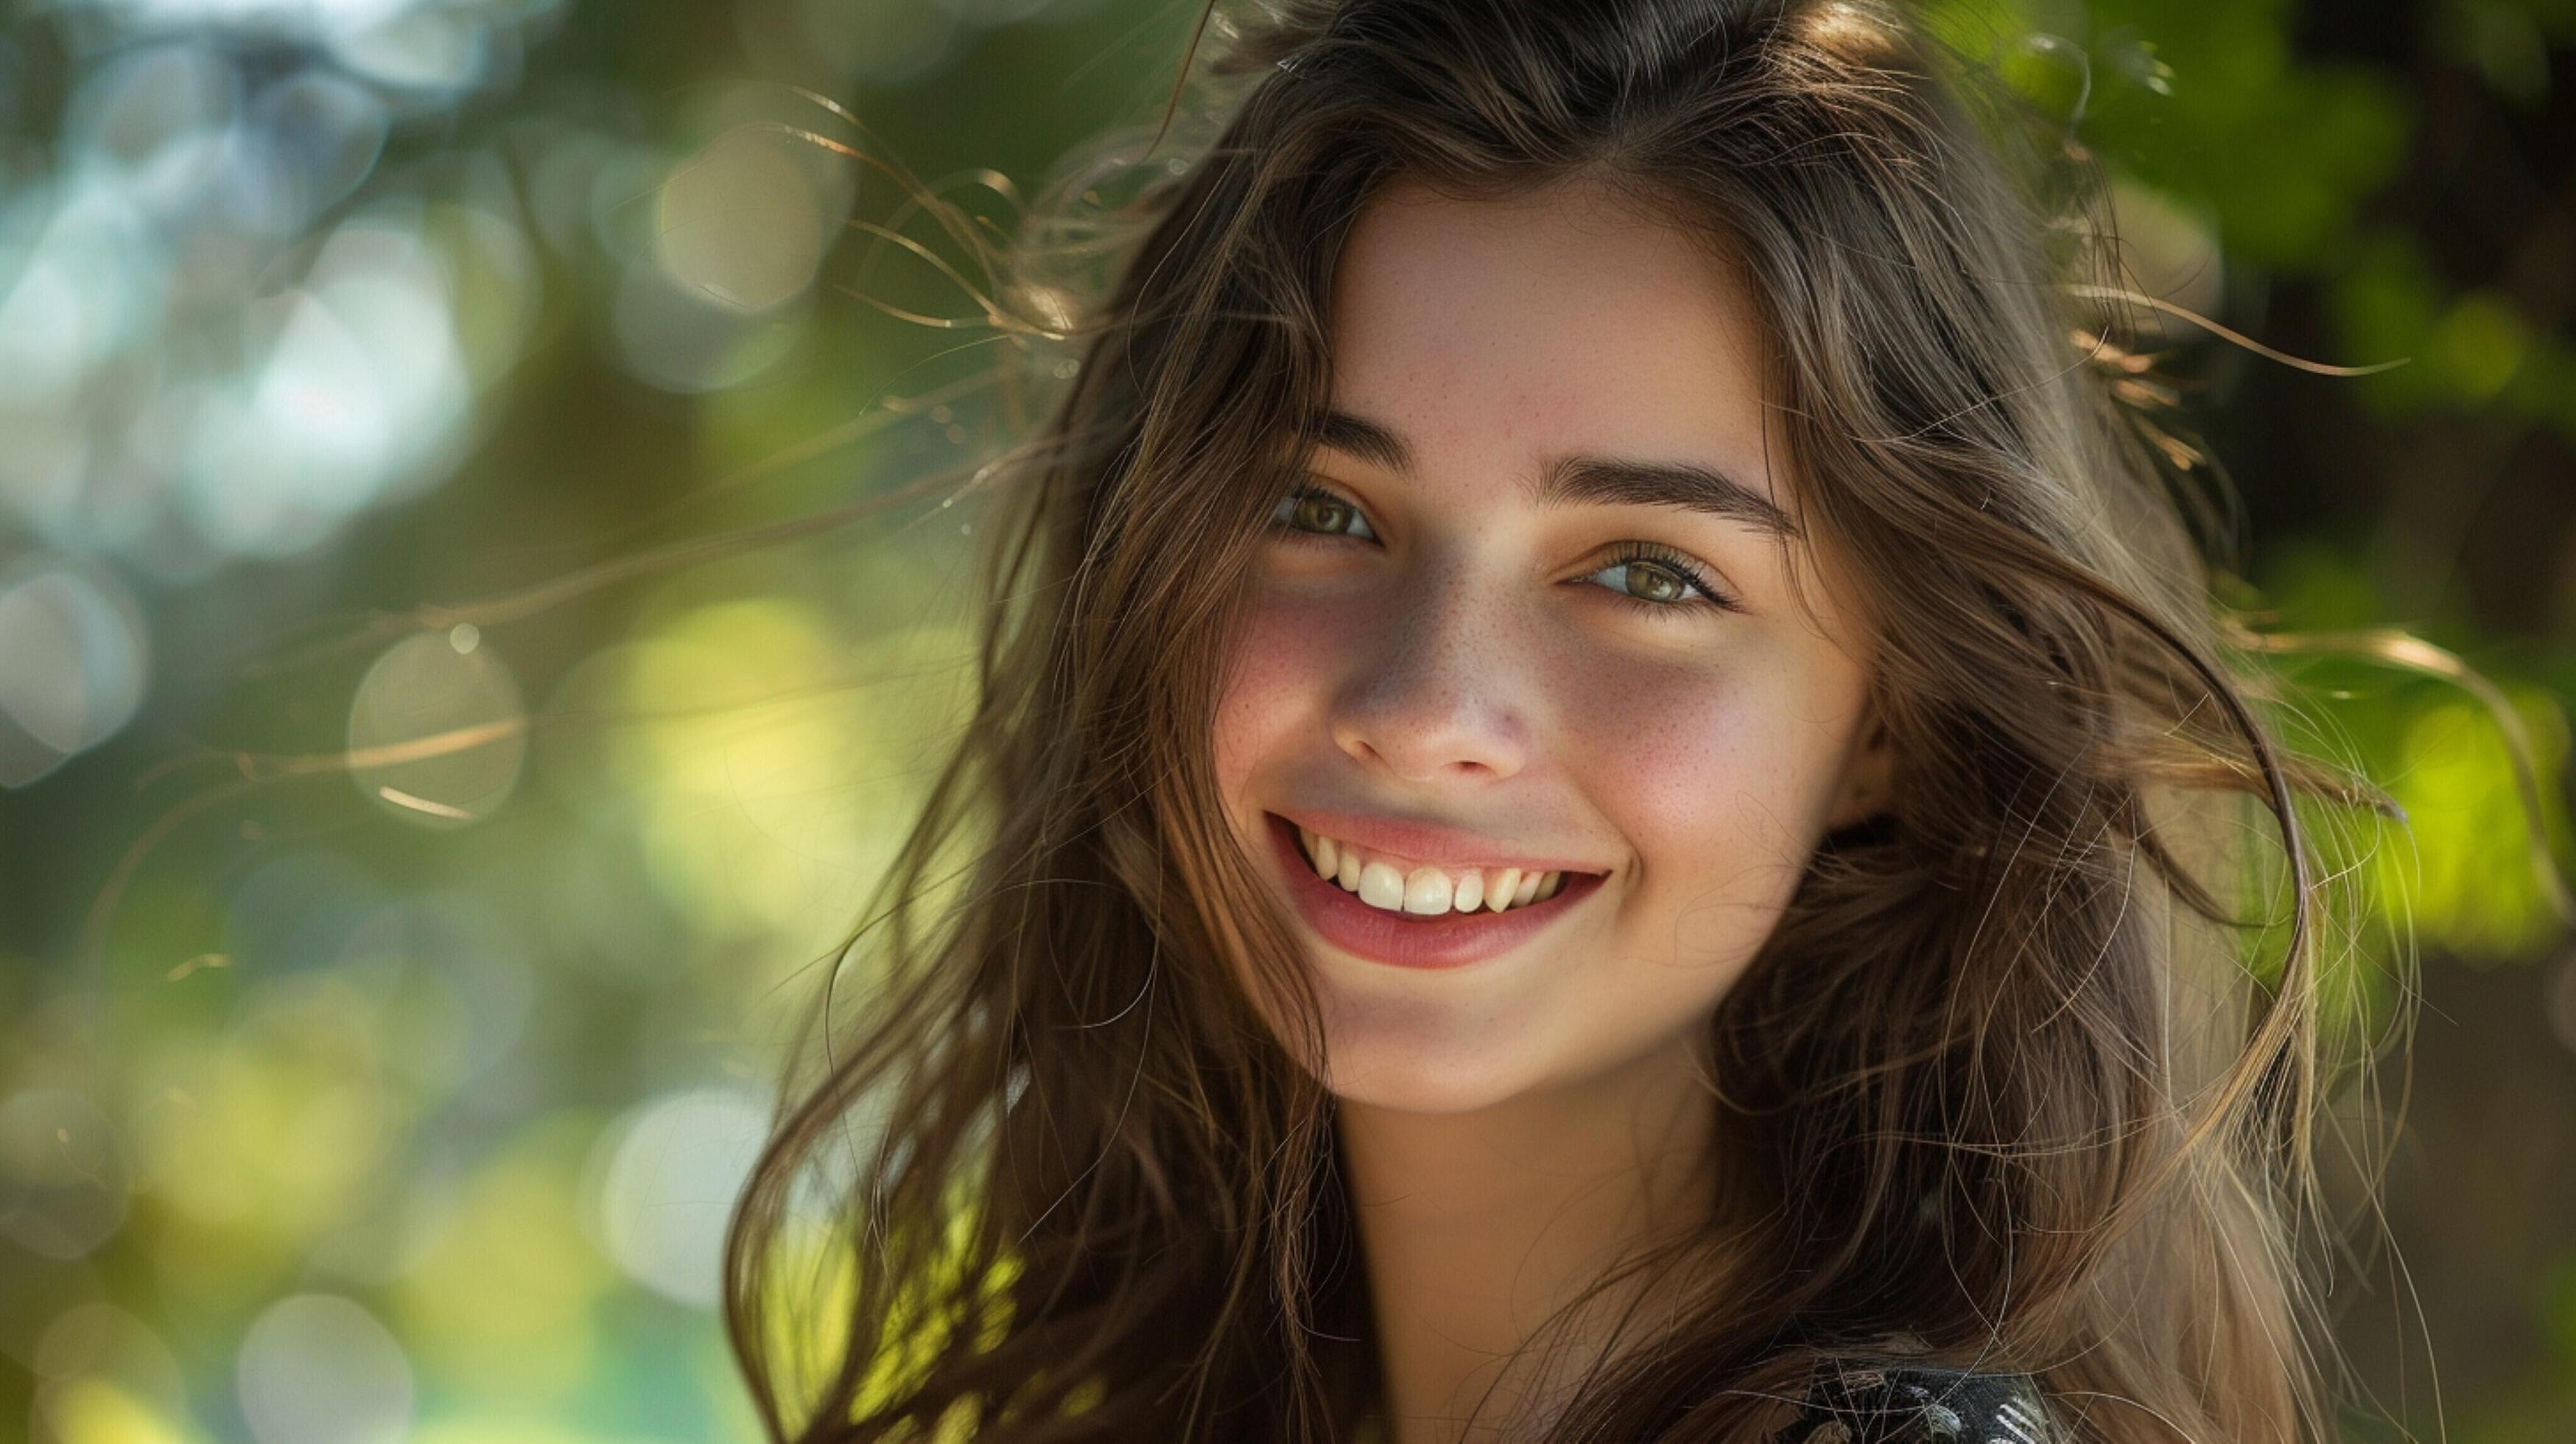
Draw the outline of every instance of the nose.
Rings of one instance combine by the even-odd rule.
[[[1376,645],[1356,648],[1331,714],[1334,739],[1347,754],[1406,782],[1498,781],[1522,769],[1529,749],[1527,714],[1518,697],[1525,649],[1498,607],[1480,604],[1462,576],[1428,569],[1404,592],[1387,625],[1377,630]]]

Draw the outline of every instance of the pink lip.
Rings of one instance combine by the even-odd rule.
[[[1373,908],[1316,873],[1301,852],[1293,823],[1275,814],[1265,814],[1275,851],[1287,875],[1293,898],[1305,919],[1326,941],[1352,954],[1395,966],[1428,969],[1454,968],[1491,958],[1514,948],[1554,922],[1604,882],[1603,874],[1569,875],[1557,894],[1546,901],[1503,911],[1416,917]]]

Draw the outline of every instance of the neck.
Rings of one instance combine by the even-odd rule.
[[[1579,1086],[1524,1096],[1464,1115],[1405,1113],[1344,1101],[1337,1108],[1337,1127],[1373,1300],[1392,1444],[1452,1444],[1470,1437],[1466,1420],[1476,1413],[1476,1439],[1501,1439],[1544,1427],[1554,1398],[1603,1352],[1602,1325],[1656,1289],[1652,1279],[1622,1285],[1583,1309],[1528,1358],[1506,1362],[1560,1306],[1574,1299],[1612,1263],[1646,1245],[1710,1227],[1715,1103],[1683,1047]]]

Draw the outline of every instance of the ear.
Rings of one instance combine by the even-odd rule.
[[[1827,819],[1827,830],[1836,830],[1865,821],[1885,811],[1892,799],[1897,760],[1895,750],[1873,696],[1867,706],[1844,764],[1840,783]]]

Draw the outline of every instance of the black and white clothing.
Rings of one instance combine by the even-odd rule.
[[[2068,1436],[2056,1426],[2033,1380],[2026,1374],[1961,1370],[1900,1358],[1868,1358],[1819,1363],[1798,1402],[1798,1418],[1770,1436],[1769,1444],[2065,1444]],[[1361,1420],[1352,1444],[1384,1444],[1389,1437],[1383,1416],[1373,1411]]]
[[[1773,1437],[1773,1444],[2056,1444],[2061,1438],[2032,1379],[2019,1373],[1973,1372],[1902,1360],[1842,1361],[1819,1366],[1802,1401],[1799,1419]]]

